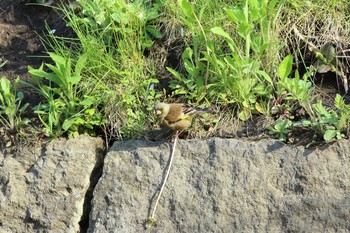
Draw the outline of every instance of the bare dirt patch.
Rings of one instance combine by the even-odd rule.
[[[56,33],[61,34],[66,33],[65,24],[56,12],[52,8],[35,5],[29,5],[36,2],[34,1],[10,0],[0,1],[0,64],[6,61],[8,62],[0,69],[0,77],[5,76],[11,80],[12,80],[19,76],[21,80],[31,81],[31,77],[28,71],[28,66],[39,67],[46,58],[45,49],[40,39],[41,36],[47,34],[46,24],[50,27],[48,28],[56,29]],[[32,91],[24,89],[25,94],[25,101],[35,105],[38,100],[38,96]]]

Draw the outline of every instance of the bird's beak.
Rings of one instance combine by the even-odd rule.
[[[161,115],[162,114],[161,110],[157,109],[156,111],[156,115]]]

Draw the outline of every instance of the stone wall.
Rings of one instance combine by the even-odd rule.
[[[60,139],[43,146],[20,148],[13,154],[0,154],[0,232],[16,233],[31,232],[63,232],[67,233],[80,231],[80,227],[79,223],[82,219],[84,209],[84,202],[86,194],[90,187],[90,177],[95,167],[101,165],[104,153],[103,148],[103,142],[100,138],[80,137],[72,140]]]
[[[350,232],[350,142],[345,140],[329,145],[311,149],[287,145],[275,140],[248,141],[244,140],[214,138],[206,140],[180,140],[177,146],[171,171],[155,215],[157,226],[145,229],[146,220],[150,216],[169,161],[172,146],[172,142],[154,142],[139,140],[115,142],[104,157],[102,140],[97,138],[81,137],[75,139],[54,141],[45,146],[34,148],[24,148],[14,153],[0,154],[0,232],[129,232],[300,232]]]
[[[146,230],[152,232],[297,232],[350,232],[350,172],[349,168],[350,146],[349,141],[343,141],[330,146],[311,150],[300,147],[288,146],[279,141],[265,140],[255,142],[230,139],[215,138],[203,141],[188,140],[179,142],[170,176],[156,212],[157,226]],[[89,232],[143,232],[146,219],[150,216],[155,200],[155,195],[160,186],[171,151],[171,143],[139,141],[115,142],[106,157],[103,174],[94,192]]]

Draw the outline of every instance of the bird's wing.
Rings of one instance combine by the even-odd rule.
[[[168,114],[166,115],[164,119],[170,122],[176,122],[180,120],[189,119],[190,119],[196,114],[200,112],[207,111],[206,109],[200,109],[188,104],[174,104],[176,103],[172,104],[171,103],[170,108]]]
[[[180,118],[184,116],[182,104],[171,104],[170,107],[168,114],[163,118],[169,122],[175,122],[182,119]]]
[[[196,114],[198,110],[196,110],[198,109],[190,105],[186,104],[185,104],[181,107],[183,108],[183,112],[185,116],[188,116]]]

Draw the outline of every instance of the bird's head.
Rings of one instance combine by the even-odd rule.
[[[156,113],[157,117],[161,119],[165,119],[163,118],[168,114],[170,107],[168,104],[164,103],[158,103],[154,106]]]

